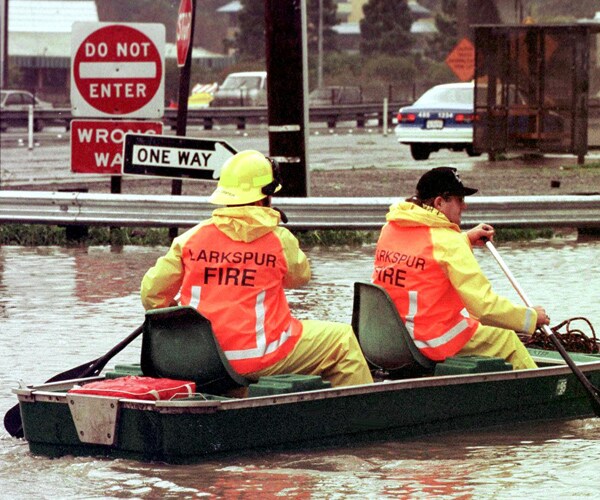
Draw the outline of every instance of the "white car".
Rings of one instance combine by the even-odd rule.
[[[400,108],[398,113],[395,134],[399,143],[410,145],[412,158],[418,160],[425,160],[429,158],[430,153],[443,149],[450,149],[454,151],[465,150],[469,156],[480,156],[473,148],[474,92],[474,82],[437,85],[428,90],[413,105]]]
[[[267,71],[250,71],[248,72],[242,72],[232,73],[227,76],[224,81],[214,93],[214,97],[210,104],[212,106],[229,106],[233,107],[246,106],[267,106]]]
[[[52,103],[40,100],[28,91],[20,90],[0,90],[0,111],[8,110],[23,111],[28,111],[30,105],[33,105],[34,111],[38,109],[49,109],[53,108]],[[0,124],[0,128],[3,132],[10,126],[27,126],[27,122],[28,118],[25,114],[25,119],[8,120],[3,118]],[[34,131],[39,132],[43,130],[44,122],[34,117]]]

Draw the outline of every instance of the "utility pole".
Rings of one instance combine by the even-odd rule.
[[[302,0],[265,0],[266,51],[268,99],[268,127],[270,156],[277,160],[281,168],[283,186],[280,196],[305,197],[309,196],[309,187],[306,136],[308,128],[308,111],[305,97],[308,93],[308,86],[306,29],[306,2]]]
[[[323,85],[323,0],[319,0],[319,8],[318,31],[318,69],[317,88],[321,88]]]
[[[9,56],[8,51],[8,0],[1,0],[1,9],[2,15],[0,19],[0,88],[8,88],[8,60]]]

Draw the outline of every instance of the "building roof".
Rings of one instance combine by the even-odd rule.
[[[70,33],[74,22],[79,21],[98,22],[99,20],[95,1],[81,0],[9,0],[8,32],[21,32],[41,34],[46,33]]]
[[[408,8],[414,16],[418,18],[427,17],[431,17],[432,15],[431,11],[418,3],[416,0],[412,0],[407,3]],[[242,3],[238,0],[234,0],[217,9],[217,12],[222,13],[237,13],[242,10]],[[346,18],[352,11],[352,6],[349,2],[337,2],[337,15]]]
[[[235,0],[231,2],[230,2],[223,6],[217,9],[216,12],[221,13],[237,13],[241,11],[242,9],[241,1]]]
[[[71,39],[72,24],[79,21],[92,22],[99,22],[95,0],[9,0],[9,41],[8,45],[9,55],[19,67],[70,68],[72,54]],[[192,47],[192,59],[195,64],[217,68],[222,68],[231,63],[231,58],[214,53],[199,47]],[[176,45],[168,42],[165,47],[165,59],[176,58]]]
[[[434,33],[438,32],[434,19],[421,19],[413,22],[409,31],[414,34],[421,34]],[[361,32],[359,22],[348,22],[346,23],[340,23],[331,27],[331,29],[339,35],[346,36],[360,36]]]
[[[339,35],[360,35],[360,27],[358,22],[347,22],[345,23],[340,23],[333,26],[330,28]]]
[[[431,11],[425,7],[421,5],[416,1],[410,1],[406,4],[411,12],[411,14],[417,18],[432,17]]]
[[[9,52],[9,56],[15,60],[19,66],[30,67],[48,67],[63,68],[70,67],[71,51],[71,32],[66,33],[54,33],[42,32],[38,33],[28,32],[10,32],[8,46]]]
[[[69,68],[71,64],[72,49],[71,44],[71,33],[48,33],[10,32],[9,37],[9,55],[19,66],[26,67],[61,68]],[[232,62],[230,57],[211,52],[201,47],[193,47],[191,56],[194,64],[219,69],[226,67]],[[172,43],[165,43],[165,59],[176,59],[176,45]]]
[[[409,31],[414,34],[418,34],[437,33],[438,30],[435,24],[435,19],[421,19],[413,22]]]

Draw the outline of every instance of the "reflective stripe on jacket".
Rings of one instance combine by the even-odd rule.
[[[429,359],[442,360],[457,353],[471,338],[480,323],[520,331],[533,332],[537,316],[533,309],[515,305],[509,300],[494,293],[489,282],[481,270],[473,254],[467,237],[441,213],[428,207],[422,208],[406,201],[390,206],[386,224],[382,230],[376,249],[375,264],[372,281],[388,291],[417,346]]]
[[[292,317],[283,288],[299,286],[310,280],[310,268],[305,255],[299,248],[296,238],[286,229],[278,226],[279,214],[270,208],[246,206],[221,208],[214,211],[212,218],[193,228],[175,239],[168,253],[157,261],[156,265],[147,272],[142,282],[142,302],[146,309],[172,305],[178,295],[180,305],[191,305],[210,320],[217,339],[234,369],[240,373],[251,373],[272,365],[286,357],[294,347],[302,331],[301,323]]]

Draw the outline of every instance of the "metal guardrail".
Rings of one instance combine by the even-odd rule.
[[[95,225],[153,227],[190,227],[209,216],[216,206],[207,203],[207,197],[159,195],[141,195],[30,191],[9,191],[0,191],[0,222],[63,225]],[[553,196],[475,197],[469,200],[469,208],[463,215],[463,225],[469,228],[483,221],[498,227],[555,227],[600,228],[600,195],[565,195]],[[287,226],[293,229],[338,229],[371,230],[378,229],[385,223],[385,215],[390,204],[397,202],[399,198],[274,198],[275,205],[283,210],[289,218]]]
[[[267,107],[210,107],[199,109],[188,109],[187,125],[201,125],[207,130],[211,130],[215,123],[226,124],[236,123],[238,129],[244,129],[248,123],[258,123],[267,121]],[[376,118],[381,126],[384,118],[383,102],[378,103],[369,103],[312,107],[309,110],[309,121],[314,122],[325,122],[330,128],[334,128],[339,121],[357,121],[357,127],[364,127],[367,120]],[[34,110],[35,118],[43,121],[48,124],[62,124],[69,130],[70,122],[73,119],[70,108],[54,108]],[[29,111],[3,110],[0,114],[0,120],[5,124],[14,121],[27,122]],[[177,115],[177,109],[166,108],[162,122],[168,127],[176,127]],[[406,103],[388,103],[388,124],[394,118],[399,108]]]

